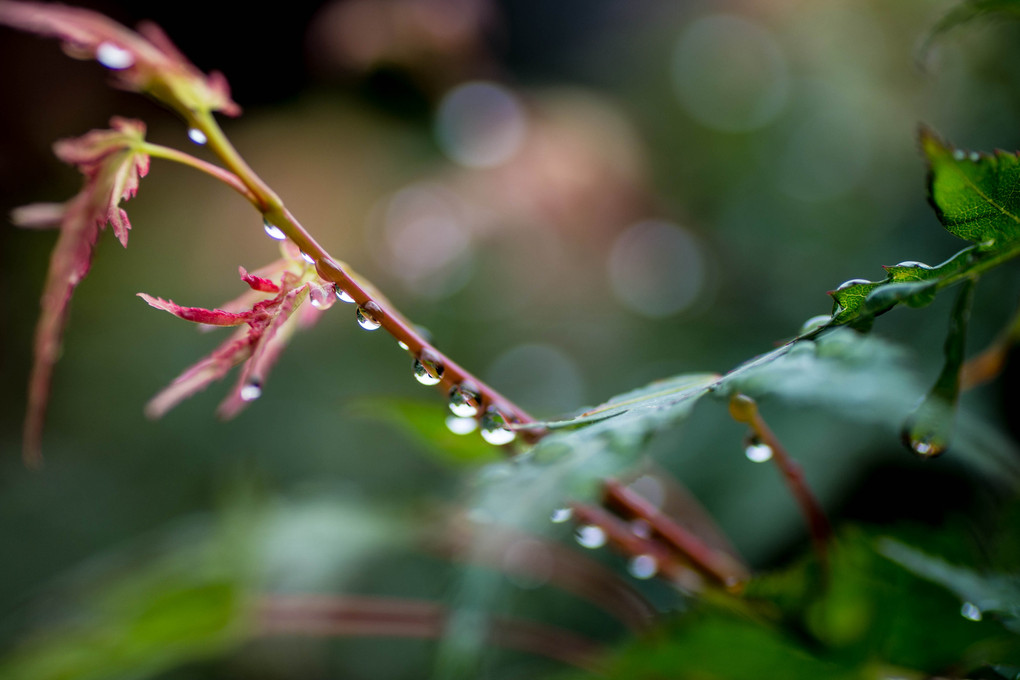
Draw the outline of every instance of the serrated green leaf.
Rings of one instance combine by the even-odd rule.
[[[984,249],[995,247],[1001,248],[1020,239],[1020,193],[1016,190],[1020,182],[1020,158],[1014,153],[996,151],[992,154],[968,152],[944,144],[931,130],[924,128],[921,133],[921,146],[929,165],[929,199],[939,219],[949,232],[962,239],[978,244]]]

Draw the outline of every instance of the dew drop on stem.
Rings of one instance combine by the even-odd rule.
[[[308,263],[313,265],[315,264],[315,260],[312,256],[308,254],[301,250],[300,254],[302,259]]]
[[[281,241],[286,239],[285,233],[278,227],[264,218],[263,223],[266,234],[273,240]]]
[[[352,304],[355,302],[354,298],[352,297],[337,284],[334,284],[334,293],[336,298],[342,302]]]
[[[432,386],[440,383],[445,370],[445,368],[441,361],[427,353],[423,353],[420,357],[415,359],[413,369],[414,375],[417,381],[422,384],[428,386]]]
[[[580,546],[590,549],[596,549],[605,545],[607,541],[607,537],[605,532],[601,527],[594,525],[585,525],[578,527],[575,531],[575,539]]]
[[[190,140],[197,145],[205,145],[208,140],[206,134],[201,130],[197,128],[190,128],[187,133]]]
[[[409,350],[409,346],[404,342],[402,340],[398,340],[397,344],[402,350],[407,351]]]
[[[513,441],[517,434],[507,426],[507,422],[505,416],[497,409],[490,407],[485,413],[482,418],[481,425],[481,434],[484,440],[490,444],[497,445],[504,445]]]
[[[451,412],[460,417],[474,417],[480,412],[480,397],[477,389],[469,383],[464,382],[455,386],[450,390],[448,406]]]
[[[356,313],[357,322],[363,329],[371,331],[378,330],[381,326],[381,322],[377,319],[376,314],[379,310],[378,305],[372,301],[363,306],[359,306]]]
[[[982,612],[979,607],[970,602],[964,602],[961,607],[960,613],[962,617],[971,621],[978,622],[982,620],[983,616]]]
[[[554,509],[550,516],[550,521],[553,523],[564,523],[570,520],[573,514],[572,509],[567,507]]]
[[[872,283],[866,279],[856,278],[845,281],[836,288],[836,291],[841,291],[854,286]]]
[[[101,42],[96,49],[96,57],[97,61],[107,68],[114,70],[123,70],[129,68],[134,65],[135,61],[134,55],[128,50],[120,47],[113,43],[109,42]]]
[[[654,556],[646,554],[641,554],[630,559],[627,565],[627,571],[633,578],[644,580],[654,577],[658,571],[658,562]]]
[[[757,463],[763,463],[769,461],[773,456],[773,451],[770,446],[761,442],[753,441],[745,447],[745,455],[748,460]]]
[[[903,261],[893,266],[896,268],[913,268],[928,269],[932,269],[932,267],[924,263],[917,261]]]

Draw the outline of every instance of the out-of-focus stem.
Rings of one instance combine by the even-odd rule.
[[[983,351],[965,362],[960,373],[960,390],[967,390],[977,387],[997,377],[1002,371],[1005,365],[1006,356],[1010,348],[1020,340],[1020,308],[1018,308],[1006,329]]]
[[[299,635],[328,637],[351,636],[387,636],[421,638],[438,638],[444,634],[449,613],[444,607],[429,601],[377,597],[306,595],[265,596],[257,606],[258,633],[265,635]],[[598,645],[572,632],[546,625],[523,620],[493,617],[489,621],[491,641],[495,644],[546,657],[587,670],[597,670]]]
[[[173,148],[146,142],[139,146],[139,150],[152,157],[160,158],[177,162],[201,171],[225,183],[251,202],[255,202],[255,196],[247,186],[233,173],[213,164]]]
[[[770,447],[773,460],[798,504],[808,524],[815,551],[822,563],[827,563],[827,553],[828,543],[831,536],[831,529],[827,516],[808,485],[799,464],[791,458],[776,436],[767,425],[761,415],[754,400],[744,394],[736,394],[731,399],[729,408],[731,416],[739,422],[747,423],[759,441]]]

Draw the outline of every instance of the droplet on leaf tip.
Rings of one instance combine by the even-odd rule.
[[[248,402],[254,401],[260,397],[262,393],[262,388],[258,383],[253,382],[243,385],[239,392],[239,396],[243,401]]]
[[[893,266],[899,268],[911,268],[932,269],[932,267],[924,263],[917,261],[903,261]]]
[[[966,157],[966,152],[961,149],[956,149],[953,153],[953,158],[958,161],[963,161]]]
[[[207,137],[203,131],[197,128],[190,128],[187,133],[190,140],[194,143],[198,145],[205,145],[208,141]]]
[[[101,42],[96,49],[96,57],[97,61],[107,68],[114,70],[123,70],[129,68],[134,65],[135,61],[134,55],[128,50],[120,47],[110,42]]]
[[[971,621],[978,622],[982,620],[983,616],[981,610],[977,606],[970,602],[964,602],[961,607],[960,613],[962,617]]]

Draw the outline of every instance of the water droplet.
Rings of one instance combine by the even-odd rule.
[[[465,435],[470,433],[477,429],[478,423],[474,418],[459,417],[451,415],[446,418],[446,426],[452,433],[460,435]]]
[[[931,436],[912,436],[905,431],[903,438],[904,445],[909,449],[923,458],[933,458],[941,454],[945,451],[946,447],[942,445]]]
[[[481,433],[484,440],[489,443],[495,445],[502,445],[510,443],[515,439],[516,435],[514,431],[508,428],[505,416],[495,408],[490,407],[486,412],[482,418],[481,427]]]
[[[636,519],[630,523],[630,530],[635,535],[642,538],[650,538],[652,534],[652,527],[645,519]]]
[[[337,284],[334,284],[333,290],[337,299],[345,303],[351,304],[355,302],[355,300]]]
[[[187,133],[190,140],[194,143],[198,145],[205,145],[208,140],[206,134],[202,130],[195,128],[190,128]]]
[[[371,331],[377,330],[381,327],[381,323],[375,317],[374,312],[379,310],[378,304],[369,301],[365,306],[359,306],[356,313],[357,322],[363,329]]]
[[[402,341],[398,340],[397,344],[401,349],[406,351],[409,350],[409,346],[405,343]]]
[[[811,332],[825,325],[831,321],[832,317],[829,315],[825,314],[814,316],[805,321],[800,330],[801,335]]]
[[[953,158],[958,161],[963,161],[966,157],[966,152],[961,149],[956,149],[953,153]]]
[[[655,557],[645,554],[634,556],[628,563],[627,568],[628,573],[635,578],[644,580],[652,578],[658,571],[658,563]]]
[[[970,602],[963,602],[960,612],[961,616],[971,621],[977,622],[982,620],[983,616],[982,612],[977,606]]]
[[[575,532],[575,539],[580,546],[591,549],[596,549],[605,545],[607,541],[607,537],[603,529],[595,525],[584,525],[577,528]]]
[[[745,455],[751,462],[761,463],[769,461],[773,455],[773,451],[771,447],[766,444],[760,443],[752,443],[747,446],[745,450]]]
[[[924,263],[917,261],[904,261],[894,265],[897,268],[911,268],[932,269],[932,267]]]
[[[128,50],[109,42],[103,42],[96,48],[96,59],[104,66],[112,70],[121,70],[129,68],[134,65],[135,61],[134,55]]]
[[[572,508],[565,507],[554,509],[550,516],[551,523],[564,523],[570,520],[573,514]]]
[[[973,162],[977,162],[979,161],[981,157],[979,153],[975,151],[972,151],[969,156],[969,160]]]
[[[312,286],[309,294],[310,302],[315,309],[324,310],[329,309],[334,303],[336,299],[328,285],[326,286]]]
[[[280,241],[287,239],[285,233],[278,227],[269,222],[268,220],[264,219],[263,223],[266,234],[271,238]]]
[[[315,259],[311,256],[303,251],[301,251],[300,254],[303,260],[310,264],[315,264]]]
[[[836,288],[836,291],[840,291],[848,288],[853,286],[872,283],[866,279],[856,278],[845,281]]]
[[[441,361],[426,353],[423,353],[420,358],[415,359],[414,366],[414,375],[418,382],[424,385],[430,386],[440,384],[445,368]]]
[[[239,395],[242,400],[248,402],[256,400],[261,396],[262,392],[261,386],[256,382],[251,382],[241,387]]]
[[[460,417],[474,417],[480,412],[480,397],[477,390],[474,386],[468,383],[462,383],[451,389],[449,396],[449,401],[448,405],[451,412]]]

